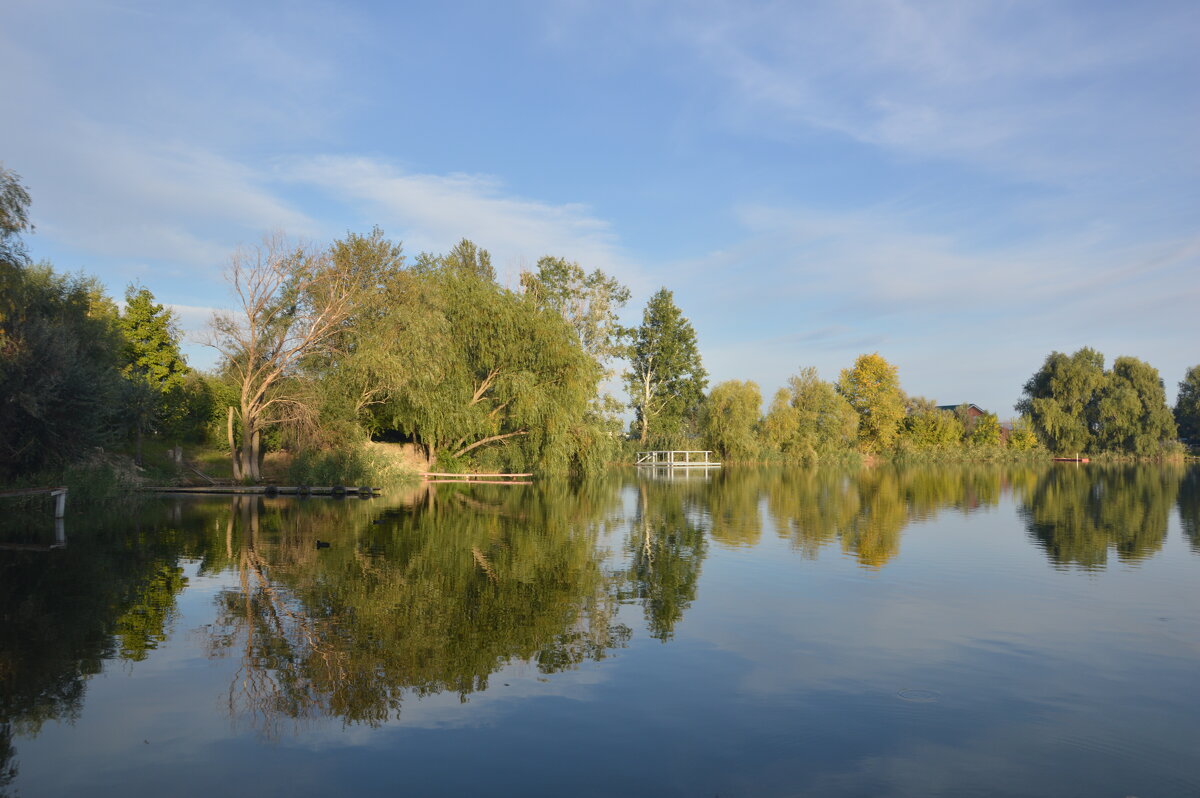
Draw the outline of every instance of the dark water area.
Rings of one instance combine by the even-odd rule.
[[[102,515],[70,505],[59,549],[49,507],[0,507],[0,796],[238,795],[591,796],[1189,796],[1200,795],[1200,481],[1196,468],[1058,466],[769,471],[731,468],[709,475],[617,472],[599,482],[415,489],[373,500],[166,497]]]

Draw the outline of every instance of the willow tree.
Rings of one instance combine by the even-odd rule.
[[[30,195],[17,174],[5,168],[0,163],[0,268],[22,264],[28,261],[21,234],[34,228],[29,221],[28,211],[31,201]]]
[[[814,367],[805,367],[788,379],[788,386],[777,391],[762,425],[763,443],[769,448],[780,453],[787,460],[810,462],[853,449],[859,422],[856,411],[830,384],[819,379],[817,371]]]
[[[415,289],[400,243],[389,239],[377,226],[367,236],[351,233],[331,244],[329,255],[333,267],[354,285],[355,301],[330,338],[330,344],[304,357],[303,366],[314,394],[309,403],[316,412],[305,416],[293,431],[305,445],[341,443],[362,437],[362,421],[369,418],[369,410],[386,402],[390,384],[424,365],[414,362],[414,350],[398,351],[388,339],[397,333],[389,321],[396,306],[419,307],[411,302]]]
[[[294,390],[289,390],[288,380],[296,375],[304,358],[334,348],[337,337],[362,291],[353,274],[339,268],[328,252],[289,242],[280,234],[266,236],[261,244],[235,251],[226,273],[239,307],[233,312],[216,312],[212,318],[210,344],[221,353],[238,392],[238,407],[228,407],[228,434],[234,478],[257,480],[261,477],[261,434],[266,426],[297,416],[303,409]],[[234,415],[241,421],[241,446],[239,452],[234,443]]]
[[[430,459],[485,455],[503,464],[557,471],[568,469],[579,456],[582,443],[592,439],[588,411],[602,374],[600,365],[583,349],[578,337],[560,313],[528,297],[498,286],[492,278],[486,251],[464,241],[446,256],[421,255],[405,279],[406,290],[396,295],[385,316],[374,329],[369,349],[380,363],[396,364],[381,383],[381,402],[369,412],[374,429],[399,429],[424,446]]]
[[[1075,453],[1089,450],[1094,446],[1098,395],[1105,383],[1104,355],[1086,346],[1069,356],[1055,351],[1047,357],[1042,367],[1024,385],[1024,397],[1015,406],[1022,415],[1028,416],[1039,439],[1052,453]]]
[[[844,397],[859,415],[858,441],[865,452],[879,452],[891,448],[898,436],[900,424],[905,414],[904,396],[900,388],[897,368],[877,353],[859,355],[852,369],[842,370],[837,386],[838,393]]]
[[[1160,453],[1176,436],[1177,429],[1171,411],[1166,402],[1164,384],[1156,368],[1134,357],[1122,356],[1115,360],[1097,400],[1097,436],[1100,447],[1142,456]]]
[[[1030,417],[1039,438],[1052,452],[1059,453],[1110,450],[1143,456],[1164,452],[1176,436],[1175,421],[1167,405],[1163,383],[1156,369],[1139,359],[1125,356],[1116,359],[1111,370],[1105,372],[1103,354],[1084,347],[1070,356],[1055,352],[1048,356],[1044,365],[1025,385],[1025,395],[1016,408]]]
[[[693,327],[674,303],[672,292],[663,288],[651,297],[644,312],[642,324],[634,331],[630,354],[630,369],[626,374],[626,381],[639,432],[639,442],[645,445],[653,439],[669,445],[677,442],[683,437],[688,426],[697,418],[707,382],[707,373],[703,368]]]
[[[1187,369],[1184,380],[1179,383],[1176,404],[1173,411],[1180,436],[1185,440],[1194,444],[1200,441],[1200,364]]]
[[[729,380],[714,386],[708,397],[701,415],[701,430],[708,445],[712,447],[723,460],[748,460],[756,456],[760,450],[757,429],[761,411],[762,397],[758,384],[750,381]]]

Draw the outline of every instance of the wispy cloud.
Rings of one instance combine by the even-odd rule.
[[[579,261],[587,268],[600,268],[641,289],[645,281],[639,269],[621,250],[611,224],[593,214],[586,205],[575,203],[554,204],[512,194],[494,176],[459,174],[439,175],[407,173],[382,160],[358,157],[321,157],[291,161],[280,169],[288,179],[315,186],[344,202],[360,207],[363,217],[374,221],[394,235],[401,234],[410,250],[444,251],[465,236],[491,251],[501,275],[530,267],[543,255],[556,255]]]
[[[955,159],[1031,179],[1060,182],[1093,174],[1145,170],[1173,157],[1189,170],[1200,168],[1200,158],[1189,142],[1199,116],[1187,75],[1198,65],[1192,43],[1200,29],[1200,10],[1190,3],[1164,3],[1151,14],[1135,7],[1077,8],[1066,4],[958,3],[890,2],[791,4],[709,3],[705,13],[679,14],[671,29],[728,88],[721,102],[748,117],[747,125],[805,125],[839,131],[864,143],[919,156]],[[1152,150],[1129,150],[1134,142],[1154,145]]]

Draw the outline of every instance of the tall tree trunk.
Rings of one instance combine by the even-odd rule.
[[[139,466],[143,466],[143,423],[141,418],[139,418],[136,427],[136,440],[135,463]]]
[[[648,440],[649,415],[651,398],[651,377],[648,371],[643,375],[643,401],[641,411],[641,431],[640,444],[645,445]]]
[[[261,441],[261,430],[255,429],[252,438],[252,458],[254,479],[257,481],[261,480],[261,466],[262,462]]]
[[[254,451],[253,441],[257,431],[253,426],[253,422],[243,410],[242,423],[241,460],[242,464],[243,476],[250,481],[258,481],[256,464],[253,457]]]
[[[234,418],[235,410],[233,406],[229,406],[227,420],[227,431],[231,460],[232,476],[235,481],[241,481],[243,477],[239,454],[235,444],[234,429]]]

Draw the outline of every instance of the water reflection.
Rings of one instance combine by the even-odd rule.
[[[169,635],[177,594],[187,585],[178,562],[182,534],[172,525],[140,524],[131,529],[123,515],[87,525],[86,534],[75,534],[69,547],[52,549],[36,545],[0,550],[0,795],[18,774],[13,741],[14,736],[34,736],[47,721],[75,719],[82,710],[87,679],[100,672],[106,659],[142,660]],[[44,521],[41,512],[33,520]]]
[[[281,720],[331,715],[350,723],[379,724],[399,714],[404,697],[450,691],[463,698],[487,688],[489,676],[510,661],[528,661],[547,674],[600,658],[629,639],[629,630],[614,620],[616,597],[597,536],[604,517],[616,509],[614,490],[606,502],[592,492],[499,490],[487,495],[445,489],[418,506],[376,518],[338,519],[340,529],[318,513],[297,513],[285,502],[263,507],[257,499],[241,500],[230,512],[230,545],[239,585],[219,594],[220,613],[208,636],[211,654],[239,657],[239,668],[229,687],[230,714],[274,735]]]
[[[376,502],[256,498],[162,501],[94,523],[73,522],[70,547],[51,551],[0,549],[0,795],[18,783],[18,741],[35,735],[48,720],[73,720],[83,712],[86,682],[111,659],[136,664],[179,635],[175,621],[180,594],[189,588],[184,566],[219,580],[214,617],[201,630],[205,653],[230,665],[223,708],[237,723],[274,738],[288,725],[327,716],[348,724],[380,725],[399,716],[407,699],[447,692],[466,701],[510,663],[526,663],[540,674],[553,674],[604,659],[639,636],[666,642],[683,636],[703,588],[702,572],[720,548],[742,557],[782,541],[803,558],[841,552],[872,572],[902,559],[906,528],[942,514],[969,514],[1015,504],[1018,534],[1059,568],[1104,569],[1111,551],[1121,563],[1138,562],[1162,551],[1173,507],[1192,550],[1200,554],[1200,469],[1176,467],[888,467],[854,469],[726,469],[699,480],[642,479],[629,471],[579,485],[551,481],[524,489],[444,486],[439,490],[416,489],[391,509]],[[769,550],[794,571],[796,556]],[[633,619],[640,610],[645,631]]]
[[[1072,466],[1051,468],[1041,475],[1021,508],[1030,536],[1043,548],[1054,565],[1090,570],[1105,567],[1111,549],[1121,562],[1135,562],[1158,552],[1165,542],[1170,511],[1176,500],[1184,470],[1177,466],[1149,467],[1131,466],[1085,467]]]
[[[943,509],[966,513],[998,504],[1005,491],[1036,479],[1036,471],[1026,468],[991,466],[965,467],[901,467],[888,465],[851,471],[820,469],[805,470],[795,469],[765,475],[767,510],[778,533],[807,558],[815,558],[821,549],[837,540],[845,553],[855,557],[862,566],[873,569],[882,568],[900,553],[901,533],[911,522],[930,519]]]
[[[1178,509],[1182,530],[1189,541],[1193,552],[1200,554],[1200,466],[1194,466],[1189,469],[1181,484],[1178,499]]]
[[[653,481],[643,481],[638,486],[637,510],[630,526],[628,545],[630,565],[626,573],[627,585],[620,586],[620,597],[640,601],[651,636],[664,641],[673,637],[675,627],[695,597],[702,563],[706,553],[705,538],[694,503],[701,494],[698,490],[683,490],[677,485]]]

